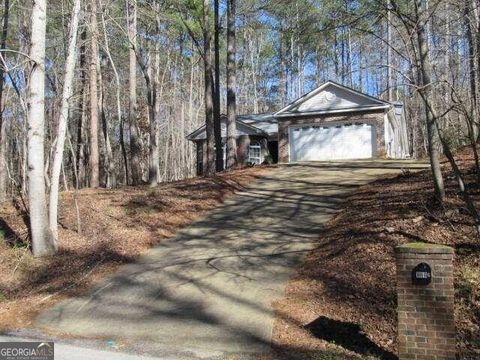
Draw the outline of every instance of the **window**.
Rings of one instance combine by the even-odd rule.
[[[249,145],[248,160],[248,162],[255,164],[261,164],[261,148],[260,144],[256,143],[254,143]]]

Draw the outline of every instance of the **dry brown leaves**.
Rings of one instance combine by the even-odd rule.
[[[304,264],[288,285],[284,298],[274,305],[278,315],[274,330],[274,338],[280,353],[309,353],[315,359],[328,358],[329,351],[339,352],[338,358],[367,358],[396,359],[396,307],[394,247],[402,243],[416,241],[439,243],[454,246],[456,250],[456,313],[458,350],[461,359],[480,359],[480,239],[474,230],[472,219],[465,210],[457,189],[457,185],[448,165],[444,164],[446,176],[447,198],[444,211],[431,205],[432,185],[429,171],[402,175],[395,178],[383,179],[362,187],[346,199],[342,206],[342,211],[331,221],[319,240],[316,249],[310,253]],[[469,151],[460,154],[461,165],[468,178],[469,187],[480,210],[480,194],[471,170],[473,163]]]
[[[227,172],[213,178],[197,178],[160,185],[153,189],[146,186],[121,188],[113,190],[101,189],[96,190],[88,189],[80,191],[78,196],[80,209],[82,234],[77,234],[77,223],[73,192],[62,193],[59,210],[60,217],[59,221],[60,249],[57,255],[49,258],[35,259],[23,242],[28,242],[28,234],[23,204],[5,204],[0,210],[0,226],[7,240],[0,243],[0,311],[0,330],[30,327],[35,315],[43,308],[61,299],[81,293],[97,281],[116,270],[120,264],[132,261],[149,248],[174,234],[178,229],[191,223],[205,212],[223,201],[228,196],[269,171],[268,168],[257,167]]]

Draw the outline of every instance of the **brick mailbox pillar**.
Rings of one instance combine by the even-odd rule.
[[[422,359],[437,360],[455,360],[454,290],[453,277],[453,263],[454,251],[451,247],[420,243],[412,243],[396,247],[397,282],[398,304],[398,351],[400,360],[418,360]]]

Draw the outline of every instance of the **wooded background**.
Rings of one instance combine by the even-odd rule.
[[[39,0],[27,1],[3,0],[0,42],[0,198],[29,197],[31,218],[44,223],[48,216],[39,215],[47,206],[46,196],[50,194],[50,227],[55,236],[57,191],[100,186],[110,188],[126,185],[150,184],[187,178],[195,175],[195,150],[185,136],[206,122],[210,163],[214,161],[213,138],[220,113],[227,113],[227,86],[229,97],[229,125],[236,114],[273,112],[329,79],[390,101],[401,101],[405,104],[413,159],[429,155],[432,163],[436,198],[442,199],[442,180],[438,165],[438,152],[477,142],[480,75],[480,27],[479,4],[478,0],[361,0],[357,1],[279,0],[227,0],[210,2],[206,0]],[[32,210],[32,197],[43,192],[36,212]],[[227,57],[227,22],[230,32]],[[209,164],[210,175],[215,172],[215,165]],[[228,162],[229,168],[236,165],[234,159]],[[227,58],[230,70],[227,83]],[[42,57],[42,45],[47,53]]]

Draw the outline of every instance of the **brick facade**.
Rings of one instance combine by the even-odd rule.
[[[418,243],[404,245],[396,248],[397,278],[398,308],[398,344],[399,360],[455,360],[454,292],[453,265],[454,252],[450,247]],[[412,271],[418,264],[424,262],[431,266],[432,276],[431,283],[427,285],[413,285],[412,280]]]
[[[289,126],[294,125],[331,123],[360,122],[374,125],[376,138],[376,147],[374,150],[374,157],[383,157],[385,153],[384,126],[384,110],[372,112],[361,112],[338,115],[330,115],[310,117],[300,117],[278,118],[278,136],[279,158],[279,162],[289,162]]]
[[[260,144],[263,158],[267,157],[269,154],[268,142],[266,138],[262,136],[252,135],[242,135],[237,138],[237,164],[244,164],[248,161],[249,145],[252,143],[257,142]],[[206,140],[196,140],[197,154],[197,175],[203,175],[204,170],[206,169],[207,157],[207,153]],[[222,142],[226,141],[222,138]]]

